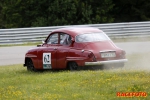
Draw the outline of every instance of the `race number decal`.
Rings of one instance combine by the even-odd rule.
[[[51,53],[43,53],[43,69],[51,69],[52,68],[51,65]]]

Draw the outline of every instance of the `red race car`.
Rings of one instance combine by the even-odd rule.
[[[107,66],[114,67],[118,66],[123,67],[125,62],[128,60],[125,57],[125,51],[117,47],[111,40],[103,31],[96,28],[90,27],[67,27],[69,28],[64,28],[58,29],[50,33],[49,35],[43,43],[42,45],[38,45],[38,46],[32,49],[28,50],[28,51],[25,55],[25,62],[24,66],[27,66],[27,70],[33,71],[47,69],[65,69],[74,70],[87,68],[92,67],[103,67]]]

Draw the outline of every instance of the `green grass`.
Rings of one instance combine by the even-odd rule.
[[[85,71],[77,71],[73,72],[67,71],[55,71],[33,72],[28,72],[24,66],[20,65],[19,65],[0,66],[0,100],[122,100],[126,99],[137,100],[149,100],[150,98],[150,74],[149,59],[146,58],[150,56],[150,53],[145,53],[136,54],[136,53],[131,54],[127,54],[127,59],[129,60],[125,67],[121,69],[105,70],[101,70],[93,71],[89,70]],[[146,97],[118,97],[116,96],[117,92],[145,92],[149,95]]]
[[[118,99],[119,100],[129,99],[136,100],[144,100],[142,99],[149,100],[150,98],[150,75],[149,71],[132,71],[134,70],[129,71],[118,69],[120,70],[112,70],[84,71],[77,71],[73,72],[67,71],[54,71],[34,72],[30,72],[26,71],[26,68],[21,65],[11,65],[9,66],[1,66],[0,69],[0,100],[114,100]],[[116,94],[118,92],[140,92],[140,91],[149,93],[147,97],[117,97]]]
[[[30,43],[17,44],[0,44],[0,47],[4,47],[17,46],[30,46],[35,45],[33,46],[40,44],[42,44],[42,42],[32,42],[34,43],[28,42]]]

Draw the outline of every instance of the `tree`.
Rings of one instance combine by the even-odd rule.
[[[4,0],[0,0],[0,28],[5,28],[4,21],[3,20],[3,16],[2,12]]]
[[[150,5],[150,0],[115,0],[113,1],[115,4],[113,13],[115,17],[115,22],[129,22],[133,21],[131,22],[136,21],[146,21],[150,20],[150,11],[149,13]]]
[[[6,28],[12,28],[27,27],[46,26],[66,25],[91,24],[100,23],[113,22],[114,19],[110,13],[113,9],[114,4],[113,4],[112,0],[94,0],[96,1],[90,0],[84,0],[86,1],[80,0],[41,0],[43,1],[35,0],[3,0],[2,4],[0,7],[1,14],[0,17],[1,21]]]
[[[108,22],[106,23],[113,22],[114,18],[112,17],[114,16],[109,13],[113,10],[114,5],[112,1],[113,0],[89,0],[89,4],[91,4],[92,11],[93,11],[92,17],[91,21],[92,19],[92,23],[105,23]]]

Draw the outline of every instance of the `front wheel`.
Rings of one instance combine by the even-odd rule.
[[[31,59],[28,59],[27,62],[27,70],[30,71],[36,71],[36,69],[34,67],[33,63]]]
[[[76,62],[69,62],[68,64],[68,68],[70,71],[74,71],[78,69],[78,64],[77,66]]]

